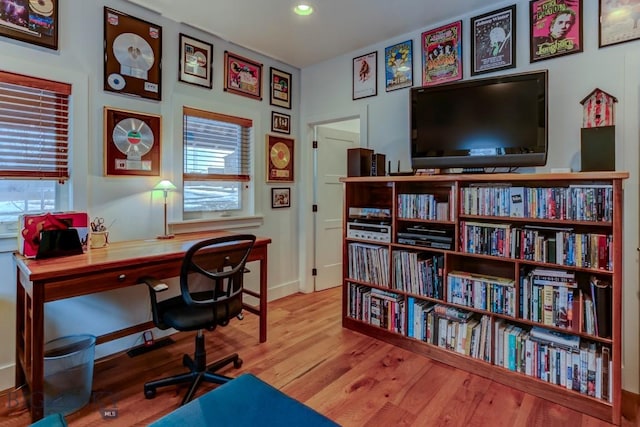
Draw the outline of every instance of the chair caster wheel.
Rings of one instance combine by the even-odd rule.
[[[242,313],[240,313],[236,316],[238,320],[243,320],[244,318],[244,314]]]
[[[234,367],[235,369],[239,369],[242,365],[243,364],[243,360],[239,358],[238,359],[234,361]]]
[[[145,398],[148,399],[153,399],[156,395],[156,389],[154,388],[146,388],[145,386],[144,392]]]

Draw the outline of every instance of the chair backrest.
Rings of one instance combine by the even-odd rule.
[[[180,282],[182,297],[187,305],[204,307],[217,305],[234,298],[242,298],[241,294],[243,289],[243,277],[246,261],[257,237],[250,234],[238,234],[208,239],[194,244],[186,253],[183,260],[180,277]],[[197,290],[194,289],[193,283],[197,283]]]

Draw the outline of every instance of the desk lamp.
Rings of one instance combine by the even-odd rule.
[[[177,189],[175,185],[169,180],[162,180],[152,189],[157,190],[162,190],[164,198],[164,234],[159,236],[158,235],[158,239],[170,239],[174,237],[174,235],[168,233],[167,214],[167,202],[168,192],[172,191]]]

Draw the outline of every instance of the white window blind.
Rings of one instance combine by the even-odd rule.
[[[183,139],[184,161],[183,175],[184,187],[183,198],[184,204],[183,209],[186,214],[194,213],[242,210],[243,188],[250,179],[252,131],[252,120],[200,110],[183,106]]]
[[[183,111],[184,123],[183,137],[184,141],[184,180],[203,180],[250,181],[250,147],[252,127],[251,120],[184,107]]]
[[[67,180],[69,176],[69,97],[71,93],[71,85],[0,71],[0,178],[28,178]]]

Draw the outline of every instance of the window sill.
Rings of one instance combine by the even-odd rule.
[[[204,219],[189,220],[177,222],[169,222],[168,225],[171,233],[176,234],[204,231],[217,230],[231,230],[239,228],[258,227],[263,225],[263,216],[243,216],[231,217],[222,217],[214,219],[210,218]]]

